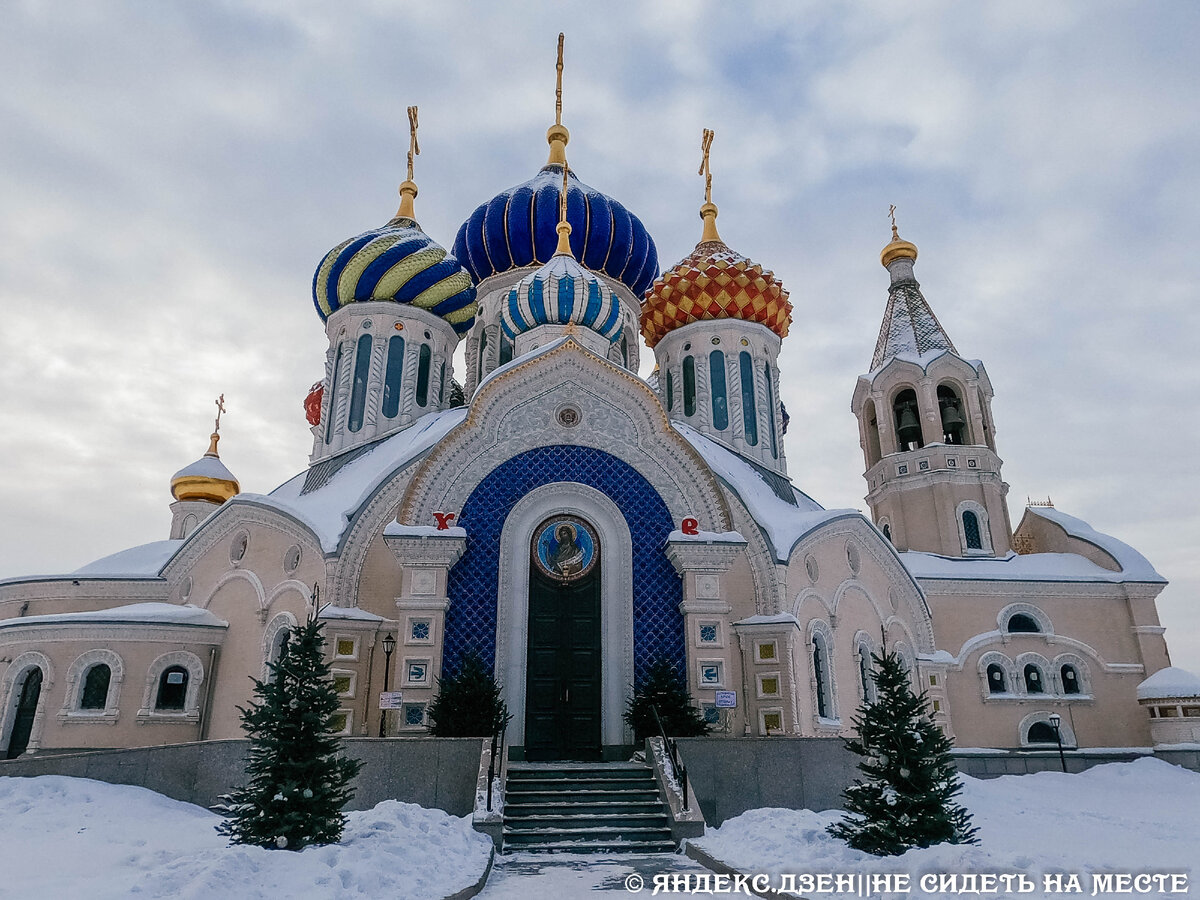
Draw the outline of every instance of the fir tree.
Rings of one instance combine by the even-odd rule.
[[[290,634],[277,663],[270,664],[271,678],[265,682],[254,679],[255,701],[247,708],[239,707],[243,724],[251,742],[246,772],[250,783],[224,798],[226,819],[217,829],[230,837],[231,843],[299,850],[309,845],[335,843],[340,839],[345,821],[341,809],[354,793],[349,784],[361,768],[361,762],[340,756],[341,740],[333,733],[339,702],[324,654],[322,626],[313,610],[307,622]]]
[[[858,768],[867,776],[844,791],[847,818],[828,827],[829,834],[847,841],[852,847],[878,856],[899,855],[914,847],[926,847],[939,843],[978,843],[968,812],[952,800],[962,789],[950,751],[952,743],[933,721],[927,694],[913,695],[908,674],[895,651],[872,656],[877,700],[864,702],[854,720],[858,738],[847,740],[847,748],[864,758]]]
[[[477,655],[469,653],[462,658],[459,668],[456,672],[438,680],[439,692],[428,708],[431,735],[442,737],[487,737],[497,732],[512,718],[501,696],[501,687],[490,670],[485,667]]]
[[[640,745],[646,738],[659,735],[659,728],[650,707],[656,708],[668,737],[689,737],[706,735],[709,729],[700,711],[693,705],[691,696],[684,681],[670,661],[659,659],[650,666],[644,678],[636,686],[623,716],[634,732],[636,742]]]

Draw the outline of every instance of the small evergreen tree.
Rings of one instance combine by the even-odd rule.
[[[431,735],[442,737],[485,737],[493,734],[510,721],[511,716],[501,696],[501,687],[490,670],[485,667],[477,655],[470,653],[463,656],[458,671],[438,680],[439,692],[428,708]]]
[[[234,843],[299,850],[309,845],[335,843],[340,839],[345,821],[341,808],[354,794],[349,785],[361,767],[361,762],[340,756],[341,741],[333,732],[339,702],[325,657],[322,627],[314,610],[305,624],[292,632],[284,645],[278,662],[270,665],[270,681],[254,680],[255,701],[247,708],[239,707],[243,724],[251,743],[246,771],[250,783],[224,798],[227,818],[217,829]]]
[[[709,727],[699,710],[694,706],[685,682],[670,661],[661,658],[650,666],[644,678],[636,685],[623,717],[634,732],[636,744],[642,745],[646,738],[660,734],[651,706],[656,708],[668,737],[683,737],[702,736],[708,733]]]
[[[852,847],[878,856],[899,855],[914,847],[926,847],[939,843],[978,843],[968,812],[952,800],[962,789],[950,751],[952,743],[933,721],[927,694],[913,695],[906,669],[895,651],[873,655],[873,676],[878,699],[864,702],[854,720],[858,738],[847,740],[847,748],[864,758],[859,765],[867,780],[858,780],[843,793],[848,817],[826,829],[832,836],[846,840]]]

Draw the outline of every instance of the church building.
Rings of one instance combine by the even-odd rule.
[[[622,715],[635,684],[660,660],[675,666],[716,737],[838,737],[850,734],[855,708],[872,695],[871,654],[897,650],[958,747],[1013,748],[1151,746],[1156,740],[1138,685],[1170,664],[1154,601],[1166,582],[1137,550],[1050,505],[1029,504],[1015,530],[1010,519],[987,369],[958,350],[915,279],[916,246],[893,232],[881,255],[879,338],[862,334],[867,371],[845,390],[860,433],[869,512],[825,508],[789,479],[780,351],[793,317],[786,287],[768,268],[746,256],[753,234],[719,235],[704,140],[706,191],[695,248],[665,248],[669,265],[637,215],[570,169],[562,117],[548,131],[549,160],[525,182],[501,191],[467,214],[449,251],[419,226],[411,157],[396,216],[336,245],[317,263],[311,295],[328,340],[323,377],[304,402],[313,440],[309,466],[267,494],[246,494],[218,456],[219,420],[206,453],[171,478],[171,525],[164,540],[119,552],[66,574],[0,581],[0,753],[7,757],[66,748],[134,747],[242,736],[238,712],[296,624],[319,608],[347,735],[423,736],[438,680],[473,654],[496,674],[512,716],[507,740],[528,759],[624,759],[634,741]],[[396,709],[379,710],[384,684],[401,695]],[[641,378],[643,353],[653,353],[654,374]]]

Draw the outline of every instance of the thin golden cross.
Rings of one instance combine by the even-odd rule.
[[[558,37],[556,71],[556,114],[555,125],[561,125],[562,102],[562,77],[564,62],[564,43],[565,37],[564,33],[560,33]]]
[[[710,129],[705,128],[703,131],[702,142],[702,150],[703,156],[698,174],[705,176],[705,203],[711,203],[711,189],[712,179],[710,165],[710,152],[715,132]]]
[[[220,420],[221,416],[226,410],[224,404],[224,396],[223,392],[215,402],[218,410],[214,427],[214,432],[219,433]]]
[[[892,234],[893,240],[899,240],[898,231],[895,216],[896,207],[893,203],[889,208],[889,214],[891,221]]]
[[[420,153],[417,137],[418,119],[418,107],[414,105],[407,108],[410,131],[410,147],[407,156],[407,180],[413,181],[414,173],[414,157]]]

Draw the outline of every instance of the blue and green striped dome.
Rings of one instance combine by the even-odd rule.
[[[559,196],[562,188],[562,165],[546,165],[533,179],[503,192],[477,208],[459,230],[453,251],[478,283],[489,276],[514,269],[548,262],[556,251]],[[572,227],[570,240],[573,254],[585,267],[623,282],[639,298],[659,274],[656,246],[640,220],[615,200],[580,182],[571,170],[567,195],[567,219]]]
[[[590,328],[614,343],[621,334],[620,302],[614,291],[606,286],[598,276],[582,267],[573,256],[554,255],[551,261],[523,278],[510,289],[506,302],[501,308],[501,326],[509,339],[544,324],[566,325],[572,323]]]
[[[340,308],[352,302],[389,301],[413,305],[439,316],[449,323],[460,336],[472,327],[477,310],[476,291],[470,275],[455,257],[426,235],[412,218],[397,217],[384,226],[364,233],[341,243],[328,252],[316,270],[313,283],[313,301],[323,321]]]

